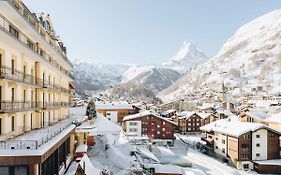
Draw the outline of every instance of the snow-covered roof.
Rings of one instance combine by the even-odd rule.
[[[253,123],[236,121],[237,120],[232,121],[229,119],[221,119],[201,127],[200,126],[200,130],[208,132],[212,131],[221,133],[232,136],[237,137],[246,133],[250,131],[255,131],[262,128],[269,128],[265,126],[265,125],[257,123]]]
[[[75,152],[87,152],[88,146],[84,144],[82,144],[77,147]]]
[[[84,155],[80,161],[79,163],[82,168],[84,168],[85,165],[85,174],[95,174],[97,175],[101,173],[101,170],[98,169],[94,167],[89,158],[85,153]]]
[[[202,106],[198,106],[198,109],[203,109],[201,110],[213,108],[215,107],[215,104],[213,103],[203,103]]]
[[[179,113],[176,114],[179,116],[179,119],[187,119],[194,115],[195,114],[197,114],[200,118],[204,119],[210,116],[211,115],[213,114],[211,113],[196,112],[192,111],[183,111]]]
[[[159,173],[170,174],[182,174],[181,168],[180,167],[175,165],[171,165],[167,164],[167,165],[166,165],[159,164],[155,165],[155,173]]]
[[[96,119],[95,123],[95,127],[90,131],[90,135],[94,135],[98,134],[114,132],[121,132],[122,130],[122,128],[118,125],[117,125],[111,121],[110,121],[105,117],[99,114],[98,113]]]
[[[148,110],[135,114],[127,116],[124,117],[123,120],[124,121],[130,120],[143,117],[145,116],[152,115],[155,117],[159,118],[175,125],[177,125],[176,123],[169,120],[165,118],[160,116],[156,113]]]
[[[271,117],[270,115],[262,111],[258,110],[253,110],[255,111],[246,112],[245,114],[250,117],[254,118],[258,120],[263,120],[267,119]]]
[[[271,160],[262,160],[254,161],[252,162],[256,163],[260,165],[276,165],[281,166],[281,159],[273,159]]]
[[[212,115],[212,113],[204,113],[200,112],[202,113],[197,112],[196,113],[200,118],[205,119]]]
[[[265,120],[267,122],[272,123],[270,122],[274,123],[278,123],[281,124],[281,112],[277,114],[275,114]]]
[[[171,109],[166,111],[165,111],[160,114],[162,115],[167,115],[171,113],[176,112],[176,110]]]
[[[183,111],[177,114],[179,117],[179,119],[187,119],[191,117],[191,116],[195,114],[195,112],[191,111]]]
[[[99,102],[95,102],[96,107],[97,111],[99,109],[133,109],[132,106],[133,105],[131,105],[127,102],[126,101],[114,102],[103,102],[97,101]]]

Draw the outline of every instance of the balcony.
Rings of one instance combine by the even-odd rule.
[[[35,107],[35,106],[31,105],[34,104],[28,101],[15,101],[3,100],[1,101],[0,102],[0,111],[1,113],[6,112],[15,112],[29,110]]]
[[[14,69],[13,69],[7,66],[0,66],[0,79],[7,79],[22,83],[23,83],[36,86],[40,86],[42,82],[43,81],[38,78],[35,78],[34,76],[27,74],[24,73],[18,70]]]
[[[32,101],[15,101],[4,100],[0,101],[0,113],[15,112],[32,110],[39,109],[51,109],[55,108],[68,107],[70,106],[70,102],[50,102]]]
[[[2,150],[29,150],[31,151],[40,149],[40,148],[48,143],[61,135],[63,136],[71,132],[75,127],[72,123],[75,120],[80,117],[74,116],[69,116],[60,121],[46,124],[46,127],[40,128],[41,129],[32,130],[27,132],[23,132],[21,128],[16,128],[14,129],[21,131],[18,133],[13,132],[15,131],[0,136],[0,151],[2,155],[6,152]],[[19,135],[21,136],[17,136],[17,134]],[[54,144],[49,144],[52,145]]]

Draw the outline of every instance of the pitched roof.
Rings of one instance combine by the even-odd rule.
[[[132,115],[126,116],[123,118],[123,121],[131,120],[133,119],[140,118],[145,116],[152,115],[155,117],[159,118],[175,125],[177,125],[176,123],[165,118],[160,116],[156,113],[148,110]]]
[[[95,102],[96,108],[97,109],[133,109],[132,106],[133,105],[131,105],[127,102],[123,101],[117,102],[110,102],[112,103],[107,102],[103,102],[97,101],[99,102]]]
[[[255,131],[259,129],[265,128],[271,130],[273,130],[262,124],[257,123],[253,123],[236,121],[232,121],[229,119],[221,119],[201,127],[200,126],[200,130],[208,132],[212,131],[217,132],[228,135],[236,137],[238,137],[250,131]],[[277,132],[276,130],[275,132]]]
[[[254,110],[256,111],[251,111],[244,113],[247,115],[251,117],[259,120],[263,120],[267,119],[271,117],[270,115],[264,112],[259,110]]]
[[[274,123],[278,123],[281,124],[281,112],[276,114],[275,114],[265,120],[267,122],[272,123],[270,122]]]

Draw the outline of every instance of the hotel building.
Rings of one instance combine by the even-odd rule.
[[[70,161],[71,146],[70,145],[72,132],[76,126],[71,124],[73,119],[69,115],[69,110],[70,92],[72,88],[71,82],[73,79],[70,73],[72,66],[66,55],[66,49],[62,41],[60,41],[55,32],[51,21],[49,15],[38,15],[31,13],[21,0],[1,0],[0,3],[0,169],[1,175],[11,175],[15,174],[28,175],[26,174],[35,175],[40,174],[45,175],[62,174]]]

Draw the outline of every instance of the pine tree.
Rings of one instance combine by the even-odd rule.
[[[87,106],[86,115],[88,116],[88,120],[90,120],[96,117],[96,115],[95,102],[92,100],[90,100]]]

